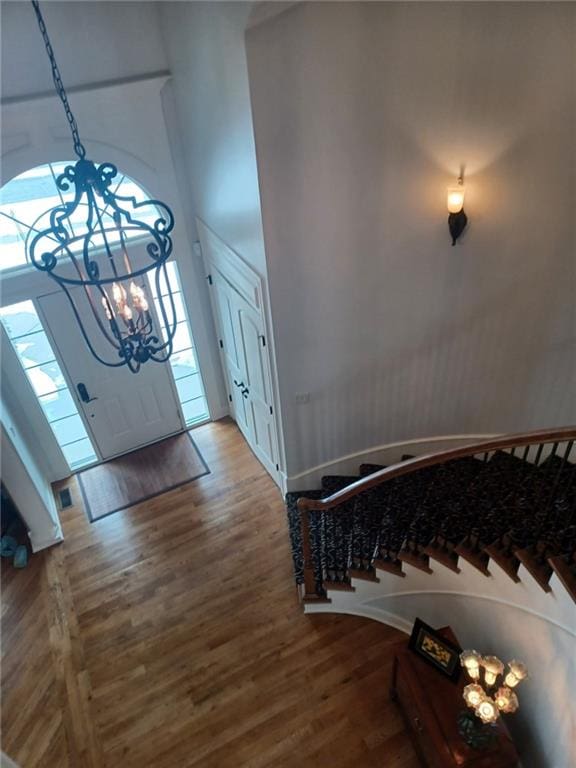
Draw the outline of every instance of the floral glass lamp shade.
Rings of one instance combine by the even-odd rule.
[[[495,684],[498,676],[501,675],[504,669],[504,665],[496,656],[485,656],[482,661],[482,665],[484,668],[484,678],[486,685],[490,687]]]
[[[528,676],[527,669],[523,663],[515,660],[509,662],[507,672],[503,662],[496,656],[483,656],[475,650],[464,650],[460,656],[461,664],[473,682],[463,688],[463,697],[468,707],[458,717],[459,732],[469,746],[478,749],[489,747],[496,740],[496,733],[493,727],[502,713],[509,714],[516,712],[519,706],[518,697],[512,689]],[[494,693],[495,685],[500,685]]]
[[[525,665],[519,661],[513,660],[509,662],[509,670],[505,677],[505,684],[510,688],[514,688],[516,685],[527,677],[528,673]]]
[[[460,655],[461,664],[465,669],[471,679],[478,680],[480,675],[480,665],[482,661],[482,656],[476,650],[467,650]]]

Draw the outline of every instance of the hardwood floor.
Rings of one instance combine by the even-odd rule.
[[[71,484],[75,505],[61,514],[65,536],[63,544],[33,556],[28,568],[18,572],[3,560],[2,639],[2,749],[24,768],[147,768],[224,768],[307,767],[353,768],[417,768],[417,763],[397,709],[388,699],[393,644],[404,636],[387,626],[352,616],[304,616],[296,599],[283,503],[279,493],[230,421],[195,429],[194,436],[212,474],[142,504],[90,524],[83,511],[77,487]]]

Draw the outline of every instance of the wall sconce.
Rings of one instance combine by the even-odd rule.
[[[448,221],[450,233],[452,238],[452,247],[456,242],[466,227],[468,219],[463,209],[465,192],[462,175],[459,176],[457,186],[449,187],[447,193],[447,206],[449,213]]]

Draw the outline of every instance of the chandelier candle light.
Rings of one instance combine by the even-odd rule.
[[[54,280],[66,294],[85,341],[95,358],[108,367],[126,366],[135,374],[146,361],[166,362],[171,355],[177,320],[174,300],[166,268],[173,246],[170,234],[174,226],[173,214],[167,205],[153,198],[137,201],[135,197],[116,195],[118,169],[110,162],[96,164],[87,158],[59,71],[38,1],[31,0],[49,59],[56,92],[62,102],[72,135],[74,150],[78,158],[74,165],[68,165],[56,180],[62,202],[48,212],[50,226],[40,231],[30,242],[28,257],[31,264]],[[146,276],[154,280],[157,315],[150,306],[146,293]],[[130,258],[126,245],[127,231],[136,244]],[[101,335],[99,339],[91,338],[90,325]],[[70,199],[64,202],[66,192]]]
[[[523,663],[515,660],[510,661],[506,673],[504,663],[495,656],[483,656],[475,650],[464,650],[460,656],[461,664],[473,682],[463,688],[463,697],[470,710],[461,713],[458,719],[459,731],[466,742],[473,748],[489,747],[497,737],[494,729],[486,726],[494,726],[501,713],[514,713],[519,707],[518,697],[512,689],[528,676],[527,669]],[[498,685],[496,692],[492,690]]]

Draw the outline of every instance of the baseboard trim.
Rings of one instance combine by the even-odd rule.
[[[50,538],[46,538],[38,540],[35,539],[29,534],[32,551],[34,554],[42,550],[50,547],[57,544],[61,543],[64,539],[61,531]]]
[[[384,444],[346,455],[290,476],[286,478],[286,491],[318,489],[322,475],[339,474],[356,474],[361,463],[372,463],[391,464],[400,461],[402,454],[413,453],[418,456],[430,453],[466,445],[483,440],[493,439],[501,435],[492,433],[485,434],[449,435],[423,438]]]
[[[306,604],[303,611],[307,614],[328,613],[335,613],[361,617],[377,621],[400,631],[410,636],[412,630],[413,624],[399,616],[386,611],[361,604],[354,608],[350,608],[341,605],[335,606],[331,604]]]

